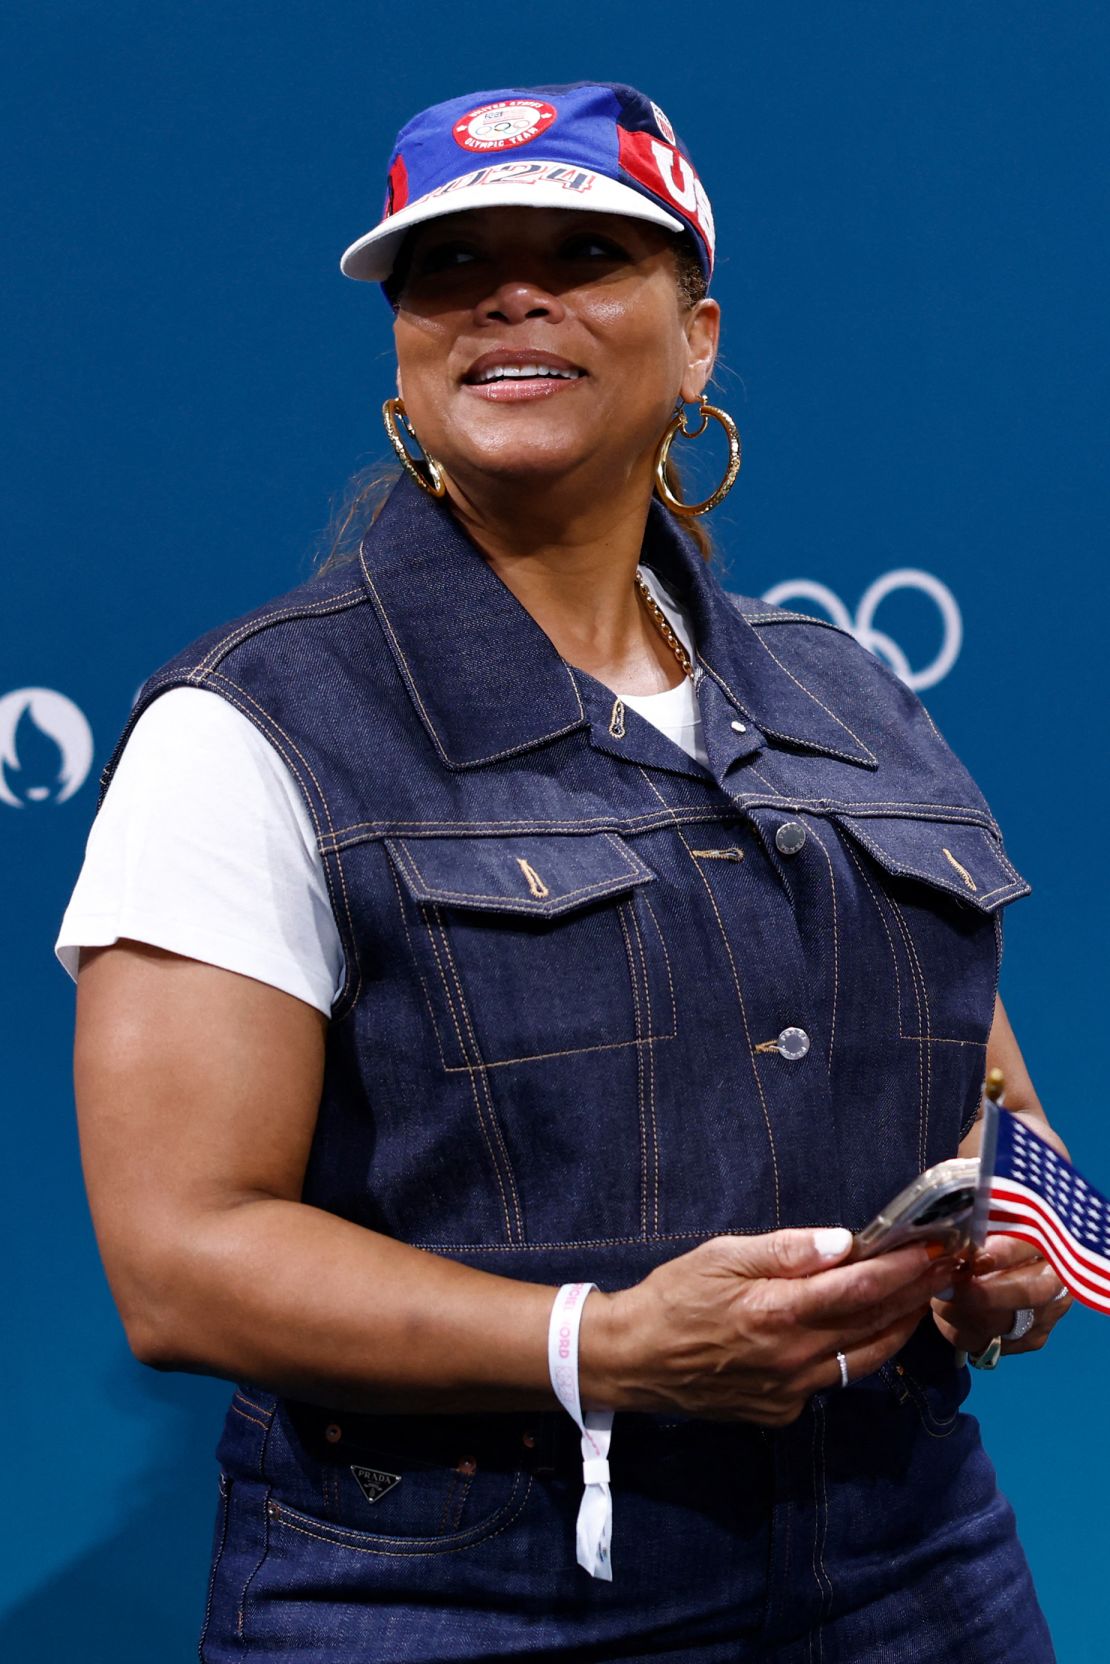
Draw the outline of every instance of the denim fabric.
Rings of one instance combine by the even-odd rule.
[[[643,557],[681,597],[693,624],[708,770],[560,656],[443,508],[402,481],[364,541],[358,565],[328,573],[192,645],[146,683],[130,721],[168,686],[203,685],[223,694],[265,732],[298,780],[317,829],[348,970],[329,1028],[325,1080],[303,1199],[391,1236],[508,1276],[622,1287],[706,1237],[793,1225],[862,1224],[920,1168],[952,1154],[975,1113],[997,980],[1001,907],[1028,890],[1007,859],[987,804],[913,695],[840,630],[751,600],[735,605],[661,510],[653,507]],[[205,1659],[432,1660],[514,1657],[848,1660],[1039,1664],[1053,1656],[1006,1506],[962,1401],[967,1376],[927,1322],[899,1360],[845,1392],[823,1396],[785,1433],[621,1415],[613,1435],[615,1583],[594,1584],[574,1565],[573,1520],[580,1485],[567,1417],[356,1418],[291,1402],[244,1382],[227,1413]],[[787,1058],[774,1044],[787,1026],[806,1031],[806,1055]]]
[[[274,1660],[298,1653],[322,1664],[541,1657],[600,1661],[681,1659],[716,1664],[1045,1664],[1053,1655],[1013,1527],[971,1417],[957,1411],[965,1385],[917,1340],[903,1360],[843,1393],[820,1394],[795,1426],[771,1435],[750,1426],[618,1416],[612,1452],[615,1523],[613,1584],[591,1581],[574,1561],[574,1522],[582,1486],[577,1441],[568,1418],[551,1415],[427,1419],[331,1414],[244,1386],[235,1395],[219,1451],[221,1495],[203,1661]],[[392,1486],[370,1506],[356,1475]]]

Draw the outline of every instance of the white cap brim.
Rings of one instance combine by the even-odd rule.
[[[689,229],[683,221],[635,189],[574,164],[560,164],[574,169],[575,175],[588,181],[584,188],[572,192],[558,180],[529,181],[525,178],[499,178],[488,183],[447,187],[414,201],[351,244],[341,256],[340,271],[355,280],[383,282],[389,278],[404,235],[414,226],[436,218],[480,208],[510,206],[555,208],[608,213],[648,221],[676,233]]]

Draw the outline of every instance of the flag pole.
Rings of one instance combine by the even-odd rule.
[[[979,1159],[979,1177],[969,1239],[973,1248],[981,1248],[985,1242],[990,1204],[990,1192],[993,1179],[997,1151],[999,1115],[1003,1104],[1004,1082],[1001,1070],[992,1069],[988,1075],[984,1088]]]
[[[987,1234],[987,1226],[990,1204],[990,1194],[997,1151],[998,1123],[1004,1092],[1004,1079],[1001,1071],[996,1068],[990,1070],[984,1085],[980,1122],[981,1128],[978,1183],[969,1236],[972,1260],[976,1249],[983,1247]],[[955,1352],[956,1367],[961,1369],[967,1364],[968,1354],[961,1349]]]

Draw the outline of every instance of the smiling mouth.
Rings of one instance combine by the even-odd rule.
[[[539,364],[493,366],[468,379],[468,385],[485,386],[507,381],[548,380],[579,380],[585,372],[571,368],[556,368]]]

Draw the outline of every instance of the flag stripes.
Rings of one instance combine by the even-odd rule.
[[[984,1168],[979,1185],[987,1188],[986,1230],[1022,1239],[1040,1251],[1075,1298],[1095,1310],[1110,1313],[1110,1203],[1067,1160],[1016,1116],[988,1103],[984,1133]],[[993,1161],[988,1150],[993,1144]]]
[[[1043,1205],[1026,1187],[996,1178],[991,1188],[988,1227],[990,1231],[1021,1238],[1041,1252],[1076,1299],[1096,1310],[1110,1313],[1110,1263],[1100,1256],[1088,1256],[1076,1238],[1065,1228],[1057,1215]]]

